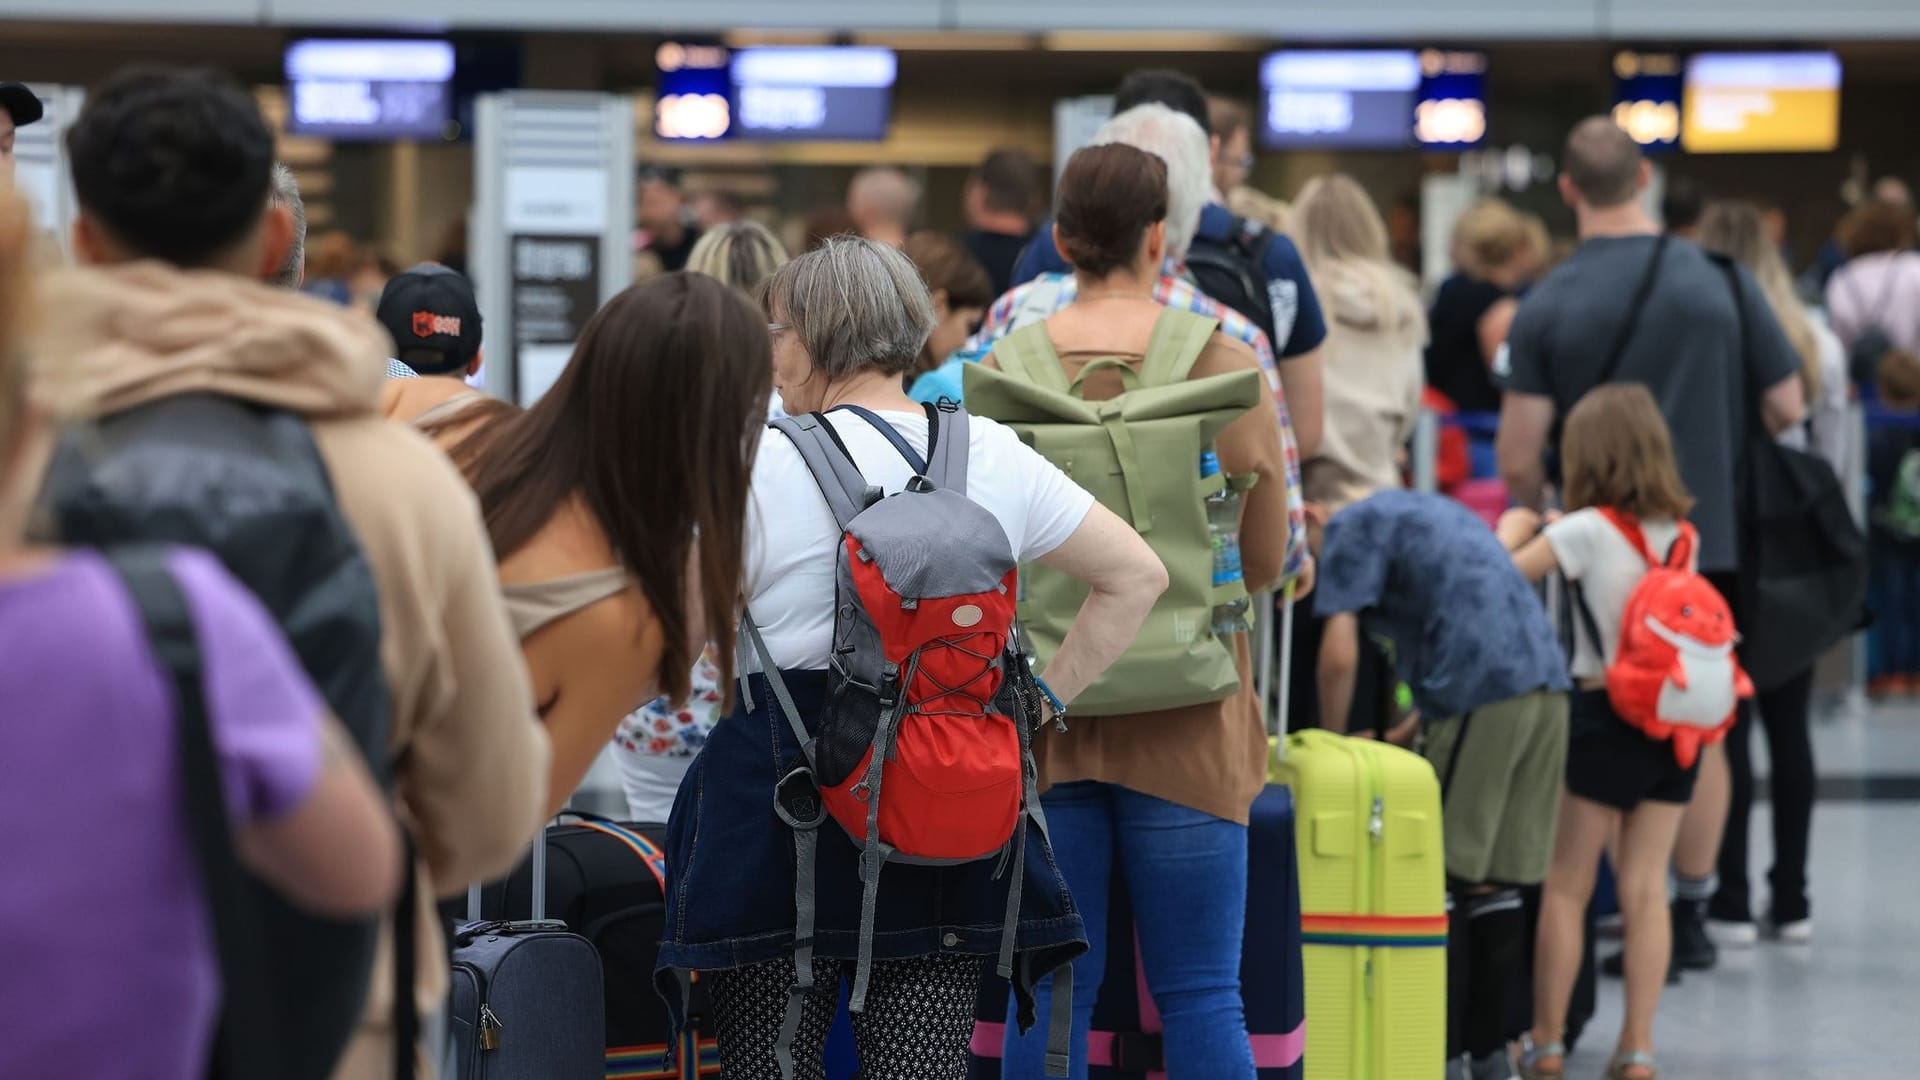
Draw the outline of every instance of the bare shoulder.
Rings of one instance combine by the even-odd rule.
[[[641,703],[640,698],[657,685],[659,661],[665,646],[665,631],[637,584],[542,628],[522,644],[538,693],[544,700],[564,687],[572,695],[586,679],[633,697],[632,707]]]
[[[1220,331],[1215,331],[1195,366],[1196,374],[1215,374],[1246,369],[1260,369],[1259,358],[1252,348],[1245,343]]]

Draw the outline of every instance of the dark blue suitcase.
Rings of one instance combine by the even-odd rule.
[[[1260,1080],[1301,1080],[1305,1033],[1304,985],[1293,798],[1286,786],[1269,785],[1253,804],[1249,837],[1249,889],[1241,976],[1243,1001]],[[1112,890],[1106,978],[1096,1005],[1089,1049],[1089,1080],[1165,1077],[1160,1019],[1140,977],[1131,910],[1117,870]],[[1006,984],[990,976],[982,990],[968,1080],[1002,1080],[1001,1059],[1006,1017]],[[1009,1077],[1005,1080],[1040,1080],[1027,1077]]]
[[[461,927],[454,937],[450,1014],[457,1070],[451,1080],[602,1080],[605,1074],[605,1008],[602,964],[595,947],[584,937],[568,932],[565,922],[545,919],[546,845],[544,835],[532,847],[532,917],[529,921],[479,920],[480,899],[478,887],[470,892],[470,911],[476,920]]]

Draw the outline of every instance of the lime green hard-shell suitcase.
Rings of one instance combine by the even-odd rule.
[[[1221,430],[1269,397],[1261,371],[1249,370],[1198,379],[1187,378],[1218,324],[1216,320],[1170,309],[1160,317],[1139,373],[1118,357],[1094,359],[1069,383],[1043,323],[1030,325],[1000,341],[993,353],[1002,371],[971,363],[964,370],[965,399],[970,412],[1008,424],[1029,444],[1139,532],[1165,564],[1171,582],[1127,653],[1073,703],[1073,713],[1083,716],[1131,714],[1224,700],[1240,690],[1235,650],[1211,629],[1214,607],[1248,596],[1243,582],[1216,587],[1205,498],[1231,482],[1244,491],[1254,477],[1200,479],[1200,460]],[[1020,615],[1042,673],[1089,594],[1084,583],[1036,564],[1021,567]],[[1118,369],[1125,392],[1106,401],[1083,401],[1083,382],[1090,373]]]
[[[1286,736],[1273,763],[1270,779],[1290,785],[1295,797],[1307,1011],[1306,1080],[1439,1080],[1445,1067],[1447,1002],[1445,859],[1439,783],[1430,764],[1417,754],[1374,740],[1352,738],[1322,730],[1306,730]]]

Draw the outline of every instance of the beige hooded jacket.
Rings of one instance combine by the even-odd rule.
[[[183,391],[209,391],[306,415],[345,516],[364,548],[379,587],[383,661],[393,703],[392,760],[398,763],[395,791],[420,855],[418,1000],[425,1015],[442,1007],[448,982],[447,953],[432,901],[509,870],[541,825],[549,752],[519,648],[500,598],[494,561],[473,495],[446,458],[424,437],[375,413],[390,343],[375,321],[327,303],[219,272],[179,270],[150,262],[63,272],[48,279],[42,294],[51,308],[38,343],[37,390],[48,404],[68,415],[98,417]],[[391,949],[381,946],[365,1019],[335,1076],[362,1080],[390,1075]]]

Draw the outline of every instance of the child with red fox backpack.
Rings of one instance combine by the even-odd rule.
[[[1726,600],[1695,570],[1696,531],[1683,519],[1693,503],[1679,476],[1666,423],[1644,385],[1601,385],[1583,398],[1567,417],[1562,448],[1567,513],[1544,525],[1530,511],[1512,510],[1501,523],[1501,535],[1525,576],[1537,581],[1557,569],[1568,579],[1577,616],[1572,671],[1577,684],[1554,861],[1543,888],[1536,956],[1534,1024],[1520,1071],[1531,1080],[1556,1080],[1565,1073],[1564,1021],[1582,950],[1582,921],[1602,851],[1617,828],[1621,838],[1615,869],[1625,926],[1626,1009],[1623,1029],[1608,1075],[1613,1080],[1653,1080],[1652,1022],[1668,971],[1672,943],[1666,872],[1698,770],[1699,748],[1725,738],[1739,701],[1754,692],[1734,653],[1737,635]]]

